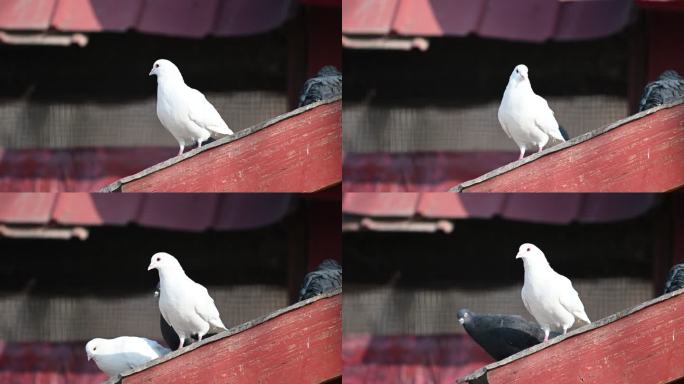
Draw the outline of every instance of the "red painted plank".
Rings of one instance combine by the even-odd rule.
[[[142,177],[133,176],[130,181],[123,182],[120,189],[124,192],[216,192],[222,191],[239,192],[311,192],[323,189],[341,182],[341,115],[342,103],[340,100],[316,106],[278,121],[243,137],[216,146],[203,148],[201,152],[187,156],[183,160],[150,172],[144,171]]]
[[[218,10],[219,0],[146,0],[140,20],[137,24],[137,30],[148,33],[199,38],[204,37],[212,30]]]
[[[681,362],[684,357],[684,295],[680,294],[669,299],[656,302],[632,313],[601,326],[585,331],[578,329],[579,333],[572,332],[571,336],[535,352],[489,369],[487,374],[487,381],[491,384],[553,383],[557,384],[572,383],[639,383],[644,384],[670,382],[684,377],[684,366]]]
[[[56,0],[27,1],[25,0],[4,0],[0,2],[0,29],[31,30],[45,30],[49,28],[52,14]]]
[[[123,378],[122,384],[147,383],[265,383],[321,383],[341,375],[342,309],[341,293],[333,296],[320,298],[310,303],[288,311],[278,316],[250,327],[238,333],[209,342],[196,348]]]
[[[448,0],[412,0],[400,2],[392,29],[399,34],[414,36],[466,36],[476,29],[482,14],[485,9],[483,0],[462,0],[458,1]]]
[[[389,34],[395,13],[400,0],[387,0],[379,1],[357,0],[345,0],[342,5],[342,32],[352,34]]]
[[[602,133],[588,139],[577,138],[578,141],[567,143],[566,147],[522,163],[505,172],[481,180],[466,183],[463,190],[469,192],[640,192],[661,192],[681,188],[684,184],[684,104],[678,104],[620,124]]]
[[[412,217],[416,212],[420,195],[421,194],[415,193],[346,193],[343,198],[342,210],[346,214],[350,214],[381,217]]]
[[[0,193],[0,222],[12,224],[48,224],[51,220],[51,215],[57,195],[50,193],[33,194],[11,193]]]
[[[143,0],[60,0],[57,5],[52,21],[52,25],[57,29],[65,31],[76,31],[95,32],[110,31],[123,32],[134,26],[139,15],[144,2]]]
[[[292,0],[221,0],[216,23],[212,31],[212,35],[219,36],[237,36],[264,33],[277,28],[285,22],[288,18],[292,9]]]
[[[142,199],[142,195],[109,195],[77,193],[62,193],[58,195],[53,214],[53,218],[57,223],[68,225],[125,225],[135,220],[136,216],[139,211]]]

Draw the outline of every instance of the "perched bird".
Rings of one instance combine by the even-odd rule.
[[[168,253],[160,252],[152,256],[148,270],[158,269],[160,281],[159,300],[159,308],[164,319],[173,329],[180,339],[178,348],[183,347],[185,340],[189,339],[196,334],[199,341],[210,331],[219,332],[226,330],[213,300],[205,287],[195,282],[187,276],[177,259]]]
[[[93,359],[100,370],[111,376],[115,376],[121,373],[160,357],[171,351],[155,341],[139,337],[122,336],[117,338],[111,339],[96,338],[91,340],[87,343],[85,348],[88,360]]]
[[[459,322],[470,336],[474,340],[491,356],[498,361],[525,349],[535,345],[541,343],[544,338],[544,333],[536,323],[527,320],[520,316],[514,315],[488,314],[476,314],[467,309],[460,309],[457,314]]]
[[[664,290],[664,293],[668,293],[684,288],[684,263],[679,263],[681,264],[674,265],[670,270],[666,279]]]
[[[177,333],[173,329],[166,321],[160,313],[160,330],[164,339],[164,340],[169,347],[174,350],[178,349],[180,345],[180,339]],[[198,340],[197,334],[193,334],[190,338],[186,340],[186,345],[190,345]],[[160,290],[159,283],[154,293],[155,297],[159,298]],[[214,335],[217,333],[210,333],[205,334],[205,337],[209,337]]]
[[[342,75],[334,66],[328,65],[320,69],[316,76],[309,79],[305,82],[301,92],[298,107],[300,107],[322,100],[329,99],[342,94]]]
[[[313,271],[308,273],[305,277],[300,292],[298,301],[304,300],[316,296],[325,292],[331,291],[342,286],[342,268],[334,259],[326,259]]]
[[[543,252],[534,245],[528,243],[520,246],[516,259],[522,258],[524,266],[524,284],[521,292],[522,300],[526,309],[533,316],[544,332],[545,336],[543,341],[547,341],[551,329],[561,330],[564,335],[574,323],[576,318],[587,323],[591,322],[586,314],[582,303],[570,280],[554,271],[547,261]]]
[[[550,137],[562,142],[565,141],[553,113],[545,99],[535,94],[532,89],[528,74],[528,68],[522,64],[515,67],[510,77],[498,111],[498,119],[505,133],[514,140],[520,149],[519,159],[523,159],[526,149],[536,149],[540,152],[548,142]]]
[[[667,103],[680,98],[684,97],[684,77],[680,76],[675,70],[667,70],[660,75],[657,80],[647,84],[644,89],[639,105],[639,112]]]
[[[178,155],[182,154],[185,146],[189,146],[196,142],[198,149],[206,140],[233,134],[214,107],[201,92],[186,85],[178,68],[170,60],[160,59],[155,61],[149,75],[157,75],[157,115],[162,124],[174,137],[178,142],[180,147]]]

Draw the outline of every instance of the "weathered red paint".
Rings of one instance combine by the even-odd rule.
[[[341,375],[342,305],[341,293],[330,297],[323,297],[308,304],[281,314],[271,319],[247,328],[236,334],[219,339],[133,374],[122,378],[122,384],[145,383],[294,383],[300,384],[325,382]]]
[[[165,167],[123,184],[120,189],[124,192],[311,192],[321,190],[341,182],[341,167],[342,135],[341,118],[342,102],[338,100],[295,115],[234,141],[198,153],[172,165]]]
[[[468,192],[656,192],[668,191],[680,188],[684,185],[684,104],[679,104],[625,123],[590,139],[540,157],[498,175],[468,186],[462,190]]]
[[[642,384],[670,382],[684,377],[684,342],[684,295],[680,294],[666,300],[660,301],[613,321],[585,332],[581,332],[533,353],[488,370],[486,375],[488,384],[549,383],[559,384],[570,383],[638,383]]]

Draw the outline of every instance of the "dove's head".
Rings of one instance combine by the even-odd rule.
[[[530,243],[525,243],[520,246],[519,251],[515,259],[523,259],[523,261],[532,262],[540,260],[546,261],[545,255],[539,248],[534,245]]]
[[[182,81],[182,76],[177,66],[170,61],[165,59],[160,59],[155,61],[149,74],[149,76],[156,75],[159,80],[163,78],[168,79],[174,79],[180,78]]]
[[[158,252],[152,256],[151,261],[148,267],[148,271],[153,269],[157,269],[161,272],[163,270],[182,269],[179,263],[176,258],[169,254],[164,252]]]
[[[468,309],[462,308],[464,309],[460,309],[457,313],[457,317],[460,324],[463,325],[471,320],[472,316],[472,312]]]
[[[515,67],[510,77],[511,82],[512,81],[521,82],[528,79],[528,69],[526,65],[522,64],[520,64]]]
[[[87,360],[90,361],[90,360],[98,357],[102,352],[102,348],[106,340],[101,338],[96,338],[91,340],[87,343],[85,348],[87,356]]]

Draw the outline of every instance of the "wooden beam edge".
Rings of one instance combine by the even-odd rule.
[[[532,162],[540,158],[579,144],[606,133],[633,121],[635,121],[664,109],[669,109],[684,104],[684,98],[680,98],[675,101],[652,108],[627,117],[607,125],[585,133],[565,142],[549,148],[541,152],[535,153],[520,160],[515,161],[498,168],[474,179],[469,180],[449,189],[449,192],[461,192],[473,186],[484,182]]]
[[[124,177],[102,188],[99,192],[107,193],[112,192],[121,192],[124,185],[131,182],[145,177],[151,174],[174,165],[187,159],[198,155],[203,152],[219,146],[225,145],[245,137],[262,130],[282,121],[298,115],[302,114],[319,106],[334,103],[342,100],[342,96],[338,96],[333,98],[320,101],[306,105],[244,129],[237,131],[233,136],[227,136],[212,142],[200,148],[195,148],[189,151],[147,168],[135,174]]]
[[[318,301],[336,296],[342,294],[342,288],[338,289],[298,302],[265,315],[238,325],[218,334],[202,340],[201,342],[196,342],[190,345],[171,352],[159,358],[120,374],[107,380],[102,384],[121,384],[123,379],[154,366],[161,364],[167,361],[183,355],[203,346],[237,334],[285,314]]]
[[[486,376],[488,372],[507,364],[543,350],[555,344],[561,343],[566,339],[574,337],[591,331],[617,321],[639,311],[640,311],[684,293],[684,288],[679,290],[666,294],[603,318],[590,324],[580,327],[564,335],[557,336],[544,343],[541,343],[498,361],[487,365],[466,376],[459,378],[457,383],[488,383]]]

